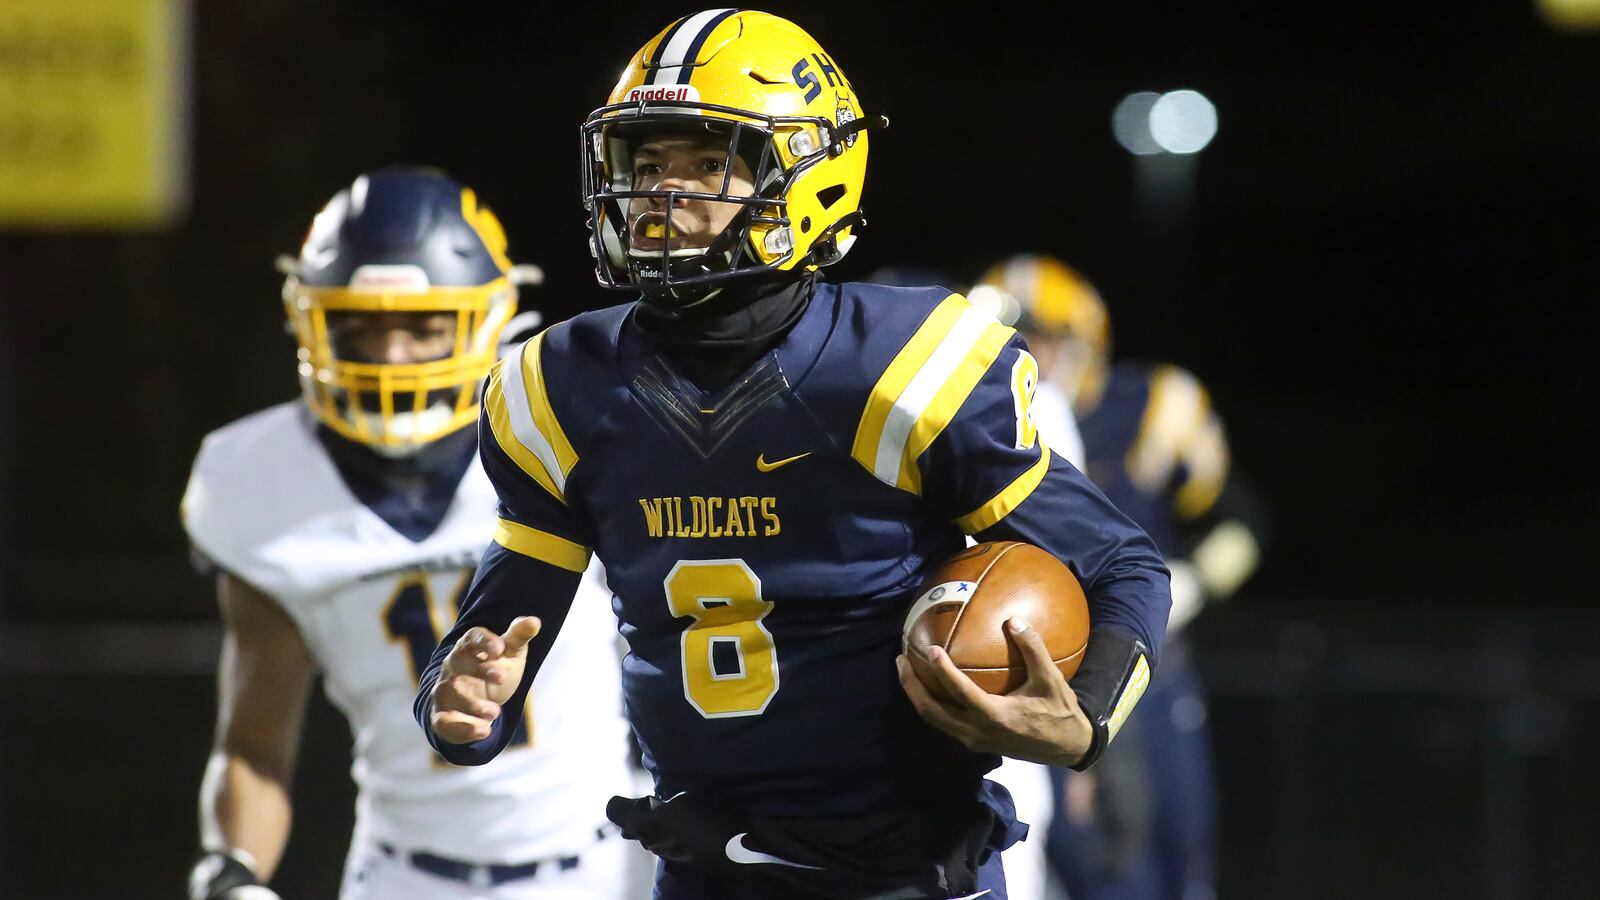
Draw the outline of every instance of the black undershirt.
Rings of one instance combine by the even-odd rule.
[[[635,305],[630,321],[661,347],[661,355],[676,370],[708,393],[725,387],[783,339],[805,311],[814,292],[816,275],[797,276],[782,272],[783,277],[734,282],[704,304],[683,311],[667,310],[644,299]]]

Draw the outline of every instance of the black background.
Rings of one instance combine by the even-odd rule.
[[[1317,850],[1265,845],[1252,805],[1280,803],[1281,791],[1248,777],[1253,753],[1326,753],[1306,782],[1377,761],[1439,721],[1469,762],[1460,780],[1442,775],[1429,737],[1389,772],[1444,779],[1408,812],[1441,833],[1438,847],[1492,844],[1501,812],[1478,741],[1477,663],[1427,665],[1427,648],[1518,633],[1520,659],[1588,649],[1596,536],[1591,337],[1600,127],[1600,37],[1552,30],[1529,3],[901,5],[770,3],[809,29],[849,74],[868,112],[889,114],[893,127],[873,139],[865,206],[871,224],[837,277],[860,277],[882,264],[937,267],[959,281],[1017,250],[1058,253],[1093,277],[1111,307],[1119,355],[1179,362],[1206,381],[1229,426],[1236,463],[1271,506],[1275,541],[1259,578],[1209,624],[1225,792],[1225,874],[1239,896],[1274,896]],[[210,586],[189,574],[176,508],[194,451],[204,433],[297,391],[271,258],[295,250],[313,211],[361,170],[397,162],[438,164],[476,188],[507,224],[514,259],[541,264],[549,280],[524,300],[556,317],[625,299],[594,286],[579,199],[577,130],[637,47],[682,10],[625,4],[418,3],[282,0],[268,4],[204,4],[193,19],[192,211],[176,228],[147,234],[0,232],[0,622],[71,645],[76,624],[211,622]],[[110,792],[130,775],[148,788],[148,833],[106,825],[156,884],[171,884],[193,842],[191,800],[208,739],[210,694],[200,677],[117,681],[76,670],[56,679],[8,673],[5,750],[49,779],[9,779],[5,850],[24,855],[73,843],[46,839],[51,803],[30,790],[40,783]],[[1329,634],[1394,635],[1393,658],[1462,688],[1441,712],[1406,714],[1330,683],[1325,699],[1279,710],[1304,726],[1273,724],[1243,698],[1282,673],[1282,622],[1319,621]],[[1110,109],[1131,90],[1201,89],[1219,108],[1220,134],[1197,158],[1136,161],[1110,138]],[[1563,841],[1525,834],[1524,888],[1566,885]],[[1193,182],[1188,202],[1140,202],[1139,179],[1172,179],[1186,165]],[[1573,764],[1596,743],[1593,724],[1570,709],[1557,746]],[[114,746],[142,761],[122,763],[90,738],[113,698],[126,721]],[[1562,804],[1530,817],[1570,841],[1581,812],[1555,778]],[[289,863],[311,883],[316,861],[337,863],[344,839],[337,818],[316,832],[339,844]],[[1389,789],[1373,788],[1360,807],[1328,830],[1372,828]],[[339,735],[315,737],[334,761],[307,765],[335,786],[344,758]],[[1465,896],[1521,896],[1497,889],[1468,866]],[[1271,665],[1252,676],[1247,651],[1258,644]],[[1370,879],[1345,884],[1388,897]],[[1306,816],[1328,812],[1310,793]]]

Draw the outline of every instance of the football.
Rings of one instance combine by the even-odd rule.
[[[1083,589],[1070,569],[1048,552],[1020,541],[979,543],[946,561],[925,581],[904,622],[903,648],[920,678],[931,691],[941,692],[926,653],[933,645],[943,647],[958,668],[990,694],[1005,694],[1021,686],[1027,679],[1027,664],[1020,650],[1006,634],[1005,624],[1011,617],[1021,617],[1037,631],[1062,675],[1070,679],[1080,665],[1089,635],[1089,614]]]

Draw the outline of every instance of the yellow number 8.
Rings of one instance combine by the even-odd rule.
[[[773,603],[762,600],[760,581],[742,559],[686,561],[676,563],[663,582],[672,615],[694,619],[681,636],[682,667],[685,695],[691,705],[706,718],[760,715],[779,688],[779,673],[772,636],[760,622],[772,610]]]
[[[1020,351],[1012,371],[1012,388],[1016,418],[1016,449],[1028,449],[1034,447],[1037,437],[1037,429],[1033,416],[1031,405],[1038,385],[1039,373],[1037,360],[1028,351]]]

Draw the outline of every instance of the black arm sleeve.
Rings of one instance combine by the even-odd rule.
[[[491,543],[476,573],[455,626],[443,638],[421,678],[413,712],[432,746],[445,760],[457,765],[481,765],[491,760],[506,746],[523,716],[528,691],[560,631],[583,574],[569,571]],[[495,723],[488,738],[468,744],[451,744],[440,739],[430,726],[433,688],[439,680],[442,664],[460,638],[472,627],[481,626],[502,634],[514,618],[527,615],[540,617],[542,625],[540,632],[528,645],[528,657],[522,680]]]
[[[1070,683],[1080,705],[1094,727],[1094,738],[1088,751],[1072,768],[1077,771],[1085,771],[1100,757],[1147,685],[1150,676],[1149,649],[1138,637],[1117,626],[1093,627],[1083,661]]]

